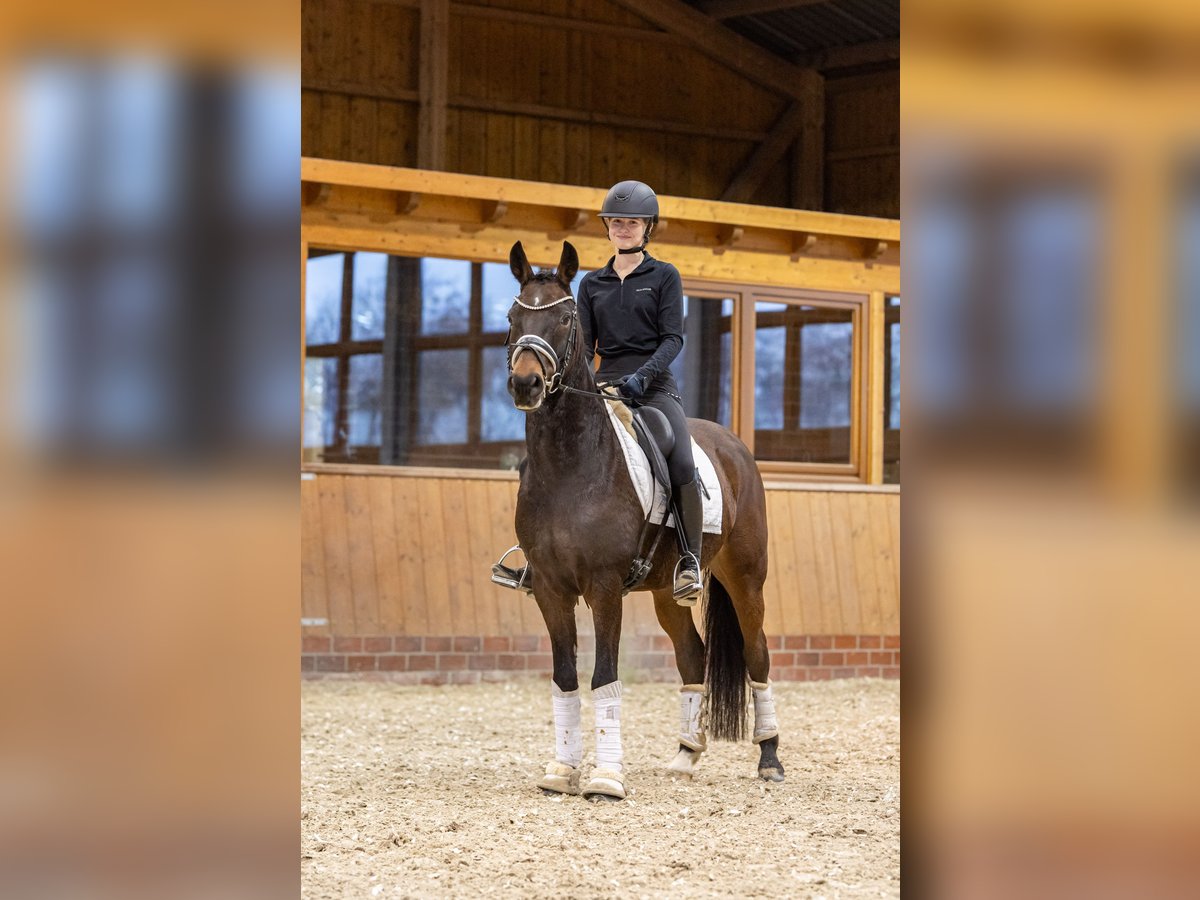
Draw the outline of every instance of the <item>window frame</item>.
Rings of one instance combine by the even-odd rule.
[[[762,476],[776,482],[816,482],[871,483],[871,454],[883,455],[884,446],[871,447],[871,427],[865,418],[875,409],[887,407],[887,376],[890,372],[890,360],[879,361],[880,383],[872,383],[871,356],[874,332],[882,333],[900,311],[886,306],[886,299],[900,292],[848,292],[769,286],[686,277],[682,281],[683,294],[695,298],[731,300],[732,382],[730,404],[731,430],[754,452],[755,335],[759,326],[756,304],[766,302],[829,308],[849,312],[852,331],[849,461],[845,463],[817,463],[780,460],[755,460]],[[430,470],[428,454],[484,458],[483,448],[523,444],[523,440],[482,442],[482,356],[484,347],[503,346],[504,336],[483,331],[482,286],[484,264],[504,264],[502,260],[471,258],[471,293],[468,331],[457,335],[413,335],[413,350],[440,349],[465,349],[469,352],[467,444],[412,445],[418,459],[399,464],[379,463],[381,448],[364,448],[370,452],[340,459],[306,460],[302,445],[302,462],[306,468],[360,464],[373,468]],[[306,320],[301,315],[302,375],[306,356],[338,358],[337,433],[348,413],[343,399],[348,383],[349,356],[359,353],[385,353],[386,338],[308,346]],[[303,244],[302,273],[310,256],[337,252],[348,256],[371,249]],[[346,316],[347,303],[352,308],[352,265],[343,268],[343,318],[339,325],[339,337],[351,327]],[[496,475],[506,470],[462,465],[441,470]],[[418,406],[412,403],[407,410],[396,409],[415,421]],[[878,293],[882,298],[882,315],[877,315],[873,298]],[[867,395],[869,390],[885,392],[873,403]],[[426,256],[388,255],[418,261]],[[889,429],[888,440],[899,433]]]

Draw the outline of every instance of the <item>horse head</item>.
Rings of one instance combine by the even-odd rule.
[[[528,412],[539,408],[548,395],[556,391],[567,367],[578,352],[578,325],[576,305],[569,286],[579,267],[577,251],[569,242],[565,242],[558,266],[552,271],[533,272],[519,240],[510,251],[510,267],[521,287],[509,312],[509,367],[508,390],[517,408]]]

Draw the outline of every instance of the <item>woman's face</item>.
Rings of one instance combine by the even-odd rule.
[[[646,225],[645,220],[633,218],[611,218],[606,220],[608,225],[609,240],[617,250],[637,248],[642,245]]]

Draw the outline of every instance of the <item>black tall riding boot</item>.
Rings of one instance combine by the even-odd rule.
[[[681,557],[675,576],[673,594],[679,605],[694,606],[702,591],[700,564],[702,537],[703,508],[699,481],[694,479],[687,484],[677,487],[675,491],[675,508],[676,520],[681,547]]]

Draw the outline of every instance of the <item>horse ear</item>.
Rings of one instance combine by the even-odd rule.
[[[568,289],[579,268],[579,259],[575,248],[568,242],[564,241],[562,254],[556,272],[557,279]]]
[[[517,241],[510,250],[509,262],[511,271],[519,284],[523,286],[532,276],[533,272],[520,241]]]

